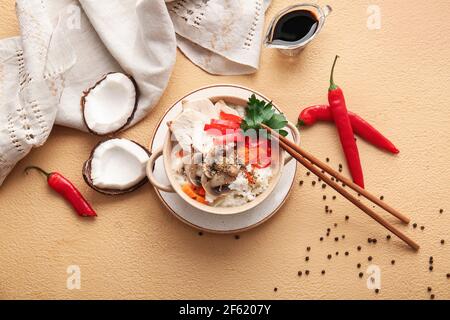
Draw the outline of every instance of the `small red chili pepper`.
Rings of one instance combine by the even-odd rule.
[[[355,140],[353,131],[347,109],[343,92],[334,82],[334,71],[337,60],[339,56],[336,56],[333,65],[330,78],[330,85],[328,95],[329,102],[334,121],[338,130],[341,142],[348,166],[354,182],[362,188],[364,188],[364,181],[358,148]]]
[[[224,112],[220,112],[220,119],[235,122],[240,124],[242,122],[242,118],[236,115],[230,114]]]
[[[394,154],[398,154],[400,152],[391,141],[365,120],[358,115],[350,111],[348,113],[354,133],[378,148],[386,150]],[[299,115],[298,124],[299,126],[303,125],[310,126],[319,121],[333,122],[333,118],[330,107],[327,105],[316,105],[304,109]]]
[[[49,173],[38,167],[30,166],[25,169],[26,174],[30,170],[36,170],[45,175],[47,178],[48,185],[54,190],[64,197],[72,206],[78,214],[79,216],[88,217],[93,217],[97,216],[96,212],[93,209],[74,185],[68,180],[60,174],[55,172]]]

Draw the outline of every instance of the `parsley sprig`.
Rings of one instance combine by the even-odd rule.
[[[241,124],[241,127],[245,132],[250,129],[258,130],[261,129],[261,124],[265,124],[272,129],[277,130],[279,134],[283,136],[287,136],[288,132],[282,129],[286,127],[288,122],[285,117],[283,113],[277,113],[273,106],[272,102],[267,102],[260,100],[253,94],[247,102],[248,106],[246,110],[246,115],[244,119]]]

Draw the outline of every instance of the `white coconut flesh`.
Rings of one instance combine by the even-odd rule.
[[[90,173],[92,182],[94,186],[100,189],[125,190],[133,187],[140,183],[146,176],[146,165],[149,159],[148,153],[139,145],[129,140],[123,139],[111,139],[100,144],[93,153],[91,161],[91,169]]]
[[[125,126],[134,112],[137,95],[135,86],[132,80],[124,74],[120,73],[113,73],[108,75],[89,91],[84,98],[84,108],[83,113],[86,124],[91,131],[100,135],[104,135],[116,132]]]

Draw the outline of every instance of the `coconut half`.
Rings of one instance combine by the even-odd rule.
[[[138,94],[138,88],[136,83],[132,77],[121,73],[109,73],[100,80],[92,87],[83,93],[81,104],[84,121],[90,132],[102,136],[118,132],[127,126],[133,118],[137,108]]]
[[[116,195],[123,194],[134,191],[143,185],[148,181],[146,174],[146,166],[150,156],[150,152],[145,148],[139,144],[130,140],[119,138],[114,138],[99,143],[93,150],[90,157],[85,163],[83,170],[83,176],[87,184],[95,190],[101,193],[109,195]]]

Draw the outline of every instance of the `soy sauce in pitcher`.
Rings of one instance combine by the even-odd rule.
[[[313,36],[317,30],[319,22],[315,14],[308,10],[301,9],[289,12],[282,16],[276,23],[271,40],[273,44],[297,43],[301,43],[307,40]]]

